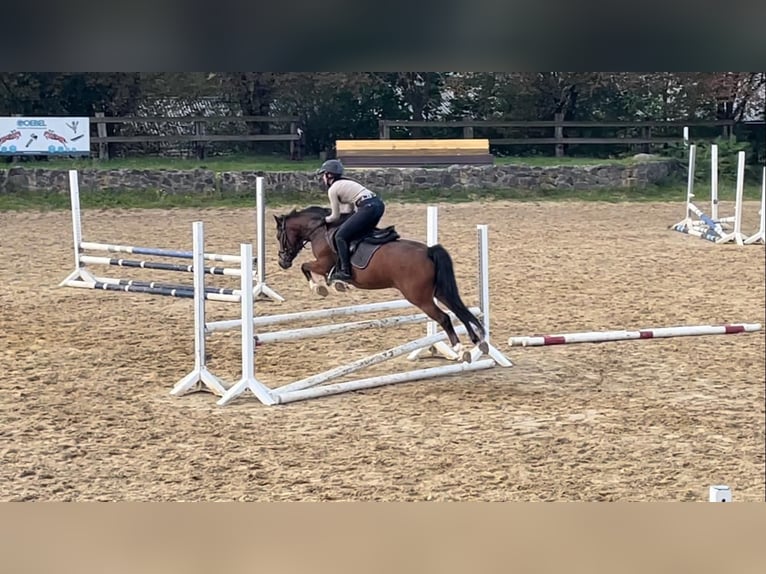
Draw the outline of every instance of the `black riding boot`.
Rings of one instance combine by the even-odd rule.
[[[350,281],[352,278],[351,273],[350,256],[347,242],[344,239],[336,237],[336,245],[338,253],[338,259],[339,263],[332,277],[333,280],[346,281]]]

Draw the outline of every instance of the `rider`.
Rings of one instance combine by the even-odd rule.
[[[356,181],[343,177],[344,168],[340,160],[332,159],[324,162],[318,172],[328,189],[328,195],[331,207],[331,214],[325,218],[326,223],[332,223],[338,221],[345,207],[349,206],[353,212],[338,229],[335,236],[335,241],[339,260],[339,264],[329,280],[351,281],[351,272],[349,248],[349,242],[364,236],[378,225],[385,211],[385,205],[377,195]]]

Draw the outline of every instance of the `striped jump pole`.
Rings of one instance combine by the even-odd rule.
[[[184,298],[194,298],[194,288],[186,285],[168,284],[119,279],[95,277],[93,281],[74,280],[65,282],[65,286],[77,288],[95,289],[148,294]],[[211,287],[206,289],[204,296],[206,300],[211,300],[223,302],[239,302],[240,296],[231,289],[219,289]]]
[[[194,265],[188,265],[140,260],[134,260],[93,256],[85,255],[81,255],[80,259],[82,263],[146,269],[190,273],[194,273]],[[203,273],[213,275],[239,276],[241,272],[240,268],[220,267],[207,267],[203,266]],[[188,284],[187,288],[193,291],[193,286]]]
[[[616,341],[663,338],[690,336],[732,334],[754,332],[761,330],[761,324],[739,323],[738,324],[716,325],[684,326],[644,329],[632,331],[622,330],[594,332],[583,332],[563,334],[510,337],[508,342],[509,346],[546,346],[581,343],[594,343]]]
[[[127,246],[92,242],[80,242],[80,250],[104,251],[114,253],[124,253],[138,255],[143,255],[185,259],[193,259],[193,251],[185,251],[159,248]],[[203,259],[206,261],[210,261],[240,264],[240,256],[209,253],[205,253]]]
[[[135,281],[97,277],[85,265],[104,265],[192,273],[193,266],[162,262],[91,256],[83,253],[85,251],[97,251],[182,259],[193,259],[195,252],[189,251],[151,247],[144,247],[83,241],[78,175],[77,170],[69,170],[69,177],[73,235],[75,270],[61,282],[60,286],[91,288],[176,296],[189,296],[187,292],[194,292],[193,285],[174,284],[169,288],[164,285],[156,286],[148,281]],[[263,200],[263,177],[257,177],[257,217],[259,245],[258,275],[254,271],[251,279],[259,284],[254,295],[268,297],[281,303],[285,299],[265,284],[265,242],[264,238],[265,212],[265,204]],[[210,261],[240,265],[241,256],[202,252],[203,261]],[[240,268],[217,267],[204,267],[207,274],[239,276]],[[116,289],[114,285],[122,285],[124,289]],[[217,296],[227,293],[216,292]],[[228,301],[233,299],[216,299]]]
[[[97,281],[103,283],[108,283],[121,286],[132,286],[181,290],[188,290],[193,291],[193,285],[180,284],[133,280],[96,277]],[[211,294],[228,295],[240,295],[239,289],[221,288],[210,286],[205,286],[205,293]]]

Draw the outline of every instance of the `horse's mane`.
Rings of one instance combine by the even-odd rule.
[[[331,214],[331,209],[323,206],[312,205],[300,210],[294,209],[288,214],[288,217],[303,215],[308,215],[317,218],[325,218]],[[330,225],[338,225],[347,219],[352,214],[344,213],[338,222]]]
[[[305,208],[296,213],[305,213],[317,216],[325,217],[330,215],[331,211],[329,208],[321,206],[312,205]]]

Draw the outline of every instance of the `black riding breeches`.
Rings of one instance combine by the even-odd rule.
[[[347,263],[342,256],[348,256],[348,244],[352,241],[362,237],[375,228],[381,220],[385,210],[385,205],[377,196],[362,201],[357,207],[356,212],[351,215],[338,229],[335,236],[335,240],[342,262]]]

